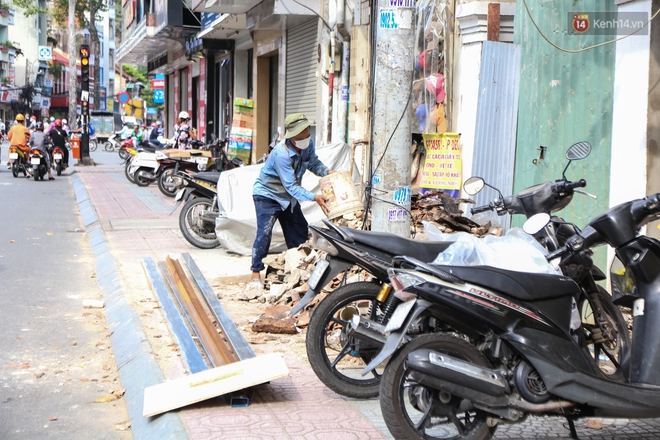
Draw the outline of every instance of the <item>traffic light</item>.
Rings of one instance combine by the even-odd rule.
[[[90,68],[89,63],[89,59],[90,51],[88,45],[81,45],[79,55],[80,53],[81,71],[81,114],[85,116],[89,115],[89,109],[88,105],[89,95],[89,83],[90,75],[89,70]]]
[[[83,86],[85,83],[89,84],[89,57],[90,53],[89,46],[85,45],[80,46],[81,70],[81,79]]]

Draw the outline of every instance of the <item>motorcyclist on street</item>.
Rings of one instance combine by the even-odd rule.
[[[121,140],[124,140],[132,136],[133,132],[133,128],[131,127],[129,123],[125,122],[123,125],[122,129],[118,132],[117,133],[120,137]]]
[[[52,156],[53,147],[59,147],[62,151],[64,156],[63,159],[64,164],[64,168],[68,168],[69,153],[66,147],[66,138],[68,137],[67,133],[63,130],[62,123],[61,119],[56,119],[54,129],[48,132],[48,136],[49,136],[53,145],[49,152]]]
[[[148,137],[149,142],[150,142],[158,146],[158,148],[162,148],[162,144],[161,143],[158,139],[159,133],[159,126],[160,122],[154,122],[156,123],[152,123],[152,128],[149,134],[149,139]]]
[[[44,127],[42,122],[35,122],[35,131],[33,132],[28,144],[32,148],[37,149],[41,151],[45,159],[48,173],[49,180],[54,180],[51,169],[50,153],[47,146],[48,139],[46,134],[44,132]]]
[[[29,153],[29,148],[27,145],[31,135],[29,129],[24,125],[25,121],[25,117],[19,113],[16,117],[16,124],[11,128],[7,134],[7,138],[10,143],[10,147],[14,146],[18,148],[24,152]],[[10,170],[12,161],[9,158],[8,167]],[[29,173],[25,177],[31,177]]]

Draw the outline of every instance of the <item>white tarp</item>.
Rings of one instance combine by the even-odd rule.
[[[221,216],[216,220],[216,233],[222,247],[228,251],[244,255],[251,255],[252,247],[256,234],[256,217],[252,195],[253,186],[264,164],[246,166],[223,172],[220,176],[218,183],[218,202]],[[336,143],[317,147],[316,152],[319,158],[329,169],[339,171],[349,171],[352,158],[352,152],[350,146],[344,143]],[[317,203],[312,201],[301,203],[303,214],[310,225],[319,224],[325,216]],[[318,183],[319,177],[308,171],[303,175],[302,186],[317,195],[320,191]],[[283,234],[280,225],[276,223],[273,233],[271,244],[271,250],[285,243]],[[353,179],[356,184],[360,181],[358,166],[353,166]]]

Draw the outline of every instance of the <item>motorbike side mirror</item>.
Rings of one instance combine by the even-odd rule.
[[[569,160],[573,161],[574,160],[580,160],[588,157],[591,151],[591,145],[588,141],[583,141],[573,144],[567,151],[565,157]]]
[[[530,235],[534,235],[543,229],[550,221],[550,215],[546,213],[539,213],[534,215],[527,219],[523,226],[523,231]]]
[[[485,186],[485,182],[483,178],[474,176],[467,179],[464,183],[463,188],[466,194],[473,196],[479,193]]]

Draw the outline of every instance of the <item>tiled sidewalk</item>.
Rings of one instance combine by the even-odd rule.
[[[250,389],[250,405],[246,408],[232,408],[224,397],[209,400],[177,411],[192,440],[273,439],[328,440],[377,439],[390,438],[381,416],[377,400],[361,401],[343,398],[328,389],[317,379],[307,361],[294,353],[282,353],[290,371],[290,376]],[[146,278],[139,262],[144,256],[162,260],[166,255],[176,256],[183,252],[189,252],[209,281],[215,276],[234,276],[249,267],[249,258],[229,255],[221,250],[206,251],[193,248],[182,238],[177,225],[177,213],[168,216],[174,200],[163,196],[153,184],[143,189],[126,181],[121,166],[99,166],[91,168],[77,167],[77,173],[84,184],[101,223],[114,259],[122,263],[121,276],[135,280]],[[588,429],[583,420],[577,423],[580,438],[609,439],[659,438],[660,418],[655,420],[609,421],[602,430]],[[503,425],[498,428],[495,439],[544,439],[571,438],[562,418],[529,417],[525,423],[516,425]],[[173,364],[165,368],[166,377],[173,378],[181,374],[181,367]],[[268,351],[267,345],[258,345],[258,354]],[[150,289],[144,279],[144,291]],[[166,227],[171,220],[172,228]]]
[[[179,410],[179,414],[185,425],[191,439],[378,439],[387,438],[350,402],[326,388],[317,378],[307,362],[294,353],[282,353],[290,371],[290,376],[250,389],[250,405],[245,408],[231,407],[224,396]],[[114,258],[122,262],[121,276],[145,277],[138,261],[145,257],[161,259],[168,255],[175,256],[183,252],[189,252],[205,274],[212,272],[217,276],[220,265],[229,274],[235,274],[236,260],[246,268],[245,257],[230,256],[220,251],[209,252],[192,248],[181,236],[176,224],[177,214],[168,215],[174,200],[163,196],[153,184],[144,189],[128,183],[119,168],[109,166],[102,172],[103,167],[96,166],[88,171],[80,166],[77,171],[88,192],[91,201],[95,209]],[[148,224],[156,220],[161,223],[171,218],[173,228],[150,229]],[[365,413],[379,416],[376,401],[362,403]],[[138,221],[136,229],[113,229],[113,225],[132,220]],[[259,345],[258,354],[268,350],[264,345]]]

